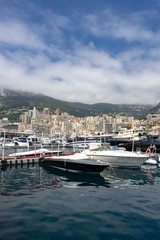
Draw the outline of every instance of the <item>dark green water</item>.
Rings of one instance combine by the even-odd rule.
[[[156,239],[160,239],[160,170],[150,170],[146,169],[142,170],[134,170],[120,169],[115,172],[105,172],[102,178],[100,175],[82,174],[69,173],[37,165],[31,166],[15,167],[5,169],[0,171],[0,239],[5,240],[32,240],[72,239],[95,240],[102,239],[125,240],[139,239],[143,240]]]

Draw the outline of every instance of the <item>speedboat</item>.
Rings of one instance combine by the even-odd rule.
[[[93,160],[89,158],[88,157],[84,152],[80,152],[82,153],[77,153],[65,155],[56,156],[48,157],[44,158],[41,162],[41,163],[46,165],[53,166],[53,167],[65,170],[74,171],[94,172],[102,172],[105,168],[109,167],[109,165],[108,163],[97,159],[98,160]]]
[[[147,160],[149,156],[145,153],[145,154],[140,153],[142,152],[130,152],[123,149],[121,149],[115,146],[109,146],[105,147],[101,147],[97,149],[87,150],[85,150],[85,154],[91,159],[104,161],[108,163],[113,167],[125,167],[138,168]]]

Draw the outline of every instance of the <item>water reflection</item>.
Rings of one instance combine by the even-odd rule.
[[[77,186],[92,186],[90,185],[97,186],[103,186],[110,187],[110,183],[102,176],[98,173],[94,173],[80,172],[74,172],[62,170],[57,169],[53,167],[45,165],[43,165],[43,167],[46,171],[48,174],[52,174],[57,176],[62,179],[67,183],[68,182],[73,182],[77,184]]]
[[[32,165],[20,167],[4,168],[0,168],[0,196],[13,196],[32,195],[32,196],[38,192],[43,191],[48,189],[55,190],[59,188],[66,187],[75,188],[84,186],[90,186],[97,187],[102,186],[107,188],[110,187],[132,186],[136,186],[148,184],[154,184],[156,177],[160,177],[160,170],[156,168],[152,169],[148,168],[136,169],[107,169],[100,174],[84,173],[72,172],[64,171],[53,168],[49,166],[42,166],[38,165]]]
[[[0,191],[1,195],[6,196],[13,196],[28,195],[32,195],[38,191],[42,191],[46,189],[53,189],[57,188],[62,187],[61,179],[57,176],[53,175],[49,175],[38,165],[33,165],[35,166],[31,166],[27,167],[27,166],[15,168],[15,167],[3,169],[1,169],[0,180]]]
[[[133,169],[117,168],[113,168],[107,169],[101,174],[104,178],[109,180],[111,182],[118,181],[122,181],[127,183],[131,185],[141,185],[150,184],[154,184],[155,178],[158,176],[160,176],[160,170],[156,167],[144,166],[138,169]]]
[[[0,192],[1,196],[13,196],[30,195],[34,195],[35,193],[49,189],[54,190],[58,188],[66,187],[94,186],[98,187],[99,186],[110,187],[108,181],[98,174],[77,173],[58,170],[48,166],[43,166],[38,165],[33,165],[20,167],[2,168],[0,170]]]

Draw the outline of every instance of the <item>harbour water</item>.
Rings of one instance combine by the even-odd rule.
[[[96,240],[101,239],[126,240],[139,240],[160,239],[160,170],[156,168],[152,169],[146,168],[137,170],[121,169],[114,170],[112,169],[106,170],[101,174],[71,173],[35,164],[33,165],[28,165],[8,167],[0,170],[0,239],[5,240],[11,239],[14,240],[40,240],[63,239],[67,240],[71,239]]]

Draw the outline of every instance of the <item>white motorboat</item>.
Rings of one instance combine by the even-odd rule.
[[[130,152],[123,149],[119,149],[118,147],[114,146],[110,146],[106,147],[101,147],[97,149],[89,150],[85,150],[86,155],[90,158],[93,159],[98,160],[96,159],[101,160],[107,162],[113,167],[130,167],[135,168],[139,167],[147,160],[149,156],[147,154],[143,154],[140,152]]]
[[[52,167],[61,169],[65,170],[74,171],[91,172],[98,173],[98,172],[102,172],[105,168],[109,167],[109,164],[103,161],[97,160],[93,160],[89,158],[88,157],[84,152],[80,152],[82,153],[77,153],[65,155],[66,154],[59,156],[55,156],[44,158],[41,162],[42,164],[52,166]]]
[[[11,147],[15,147],[15,143],[11,140],[5,139],[5,141],[0,143],[0,147],[1,146],[5,145],[3,146],[8,148]]]
[[[26,137],[20,137],[14,140],[15,145],[16,145],[20,147],[28,147],[29,146],[29,142],[28,142]]]

